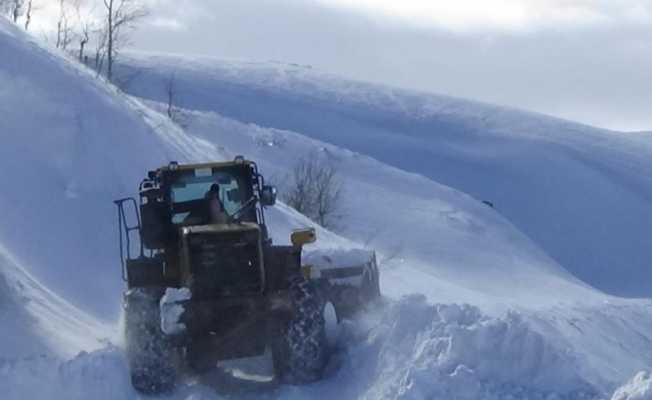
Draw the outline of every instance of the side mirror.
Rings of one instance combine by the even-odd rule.
[[[261,199],[261,204],[264,206],[272,206],[276,204],[277,191],[276,187],[267,185],[266,185],[262,187],[261,194],[260,193]]]
[[[297,246],[302,246],[306,244],[313,243],[316,241],[316,232],[314,228],[306,228],[304,229],[300,229],[294,230],[291,234],[290,238],[292,245]]]

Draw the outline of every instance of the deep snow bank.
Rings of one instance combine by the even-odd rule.
[[[612,398],[612,400],[648,400],[652,399],[652,378],[649,372],[643,371],[639,373],[623,386],[617,389]]]
[[[483,315],[477,308],[467,305],[428,304],[422,296],[412,296],[388,305],[345,327],[342,350],[332,360],[333,366],[326,380],[303,387],[281,386],[265,393],[271,398],[296,399],[420,399],[447,400],[453,398],[463,400],[486,399],[595,399],[600,393],[579,375],[579,361],[573,353],[556,346],[532,329],[521,315],[512,312],[496,319]],[[92,353],[83,353],[66,362],[45,357],[34,359],[0,363],[0,389],[5,399],[50,399],[55,392],[58,398],[73,399],[130,399],[139,398],[130,386],[125,358],[120,349],[109,347]],[[216,399],[221,397],[210,389],[192,380],[181,382],[171,399]]]
[[[113,327],[98,322],[46,288],[35,280],[8,251],[0,246],[0,338],[0,362],[23,358],[53,357],[68,358],[83,350],[92,350],[103,346],[105,342],[114,338],[116,332]]]
[[[356,351],[368,351],[372,365],[365,367],[370,369],[373,382],[366,389],[363,398],[377,398],[498,399],[511,395],[517,398],[543,399],[554,393],[563,397],[586,398],[595,394],[593,389],[579,374],[579,362],[573,353],[554,346],[544,336],[532,330],[519,313],[511,312],[500,318],[485,317],[477,308],[466,305],[430,305],[419,297],[408,297],[390,307],[377,326],[370,332],[367,344]],[[357,361],[364,355],[356,354],[350,358]]]
[[[483,200],[494,201],[498,210],[560,263],[584,281],[614,294],[630,296],[652,295],[649,282],[652,278],[648,260],[652,257],[652,236],[648,233],[652,222],[652,178],[648,172],[652,169],[652,140],[651,136],[610,132],[548,117],[467,101],[345,80],[310,69],[274,63],[225,62],[209,58],[141,54],[124,61],[123,74],[142,73],[127,90],[134,95],[164,102],[166,84],[174,73],[177,105],[190,109],[216,112],[239,121],[267,127],[293,131],[374,157],[384,163],[421,174]]]

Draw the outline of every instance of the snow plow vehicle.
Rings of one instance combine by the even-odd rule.
[[[326,253],[314,258],[312,265],[301,264],[303,246],[316,240],[314,227],[292,231],[289,245],[273,245],[265,220],[265,208],[276,204],[276,188],[266,184],[255,163],[238,156],[233,161],[183,165],[175,162],[149,172],[140,185],[139,200],[128,198],[117,200],[123,280],[128,284],[123,298],[126,350],[133,387],[141,393],[156,394],[172,390],[181,372],[202,373],[214,368],[221,361],[271,354],[275,379],[280,382],[300,385],[320,379],[329,358],[338,322],[354,313],[379,296],[378,271],[373,251],[357,255],[364,261],[340,266],[333,264]]]

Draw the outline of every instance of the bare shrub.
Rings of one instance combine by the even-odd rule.
[[[281,196],[284,202],[321,225],[332,229],[341,217],[341,204],[342,184],[339,178],[336,166],[331,162],[315,155],[302,158],[298,161],[285,181]]]

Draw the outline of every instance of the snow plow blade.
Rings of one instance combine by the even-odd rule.
[[[379,273],[375,252],[361,249],[353,249],[347,250],[337,249],[335,250],[317,250],[305,253],[302,262],[302,272],[306,278],[318,282],[323,296],[335,306],[339,318],[347,318],[364,309],[371,303],[380,297]]]

